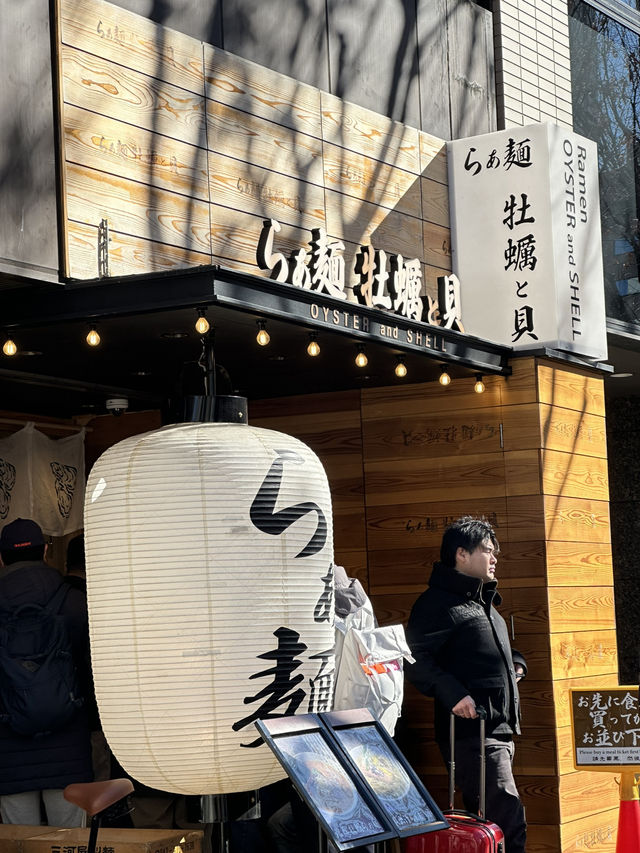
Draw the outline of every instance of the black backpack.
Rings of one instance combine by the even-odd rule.
[[[83,704],[78,687],[78,680],[64,618],[59,612],[70,589],[69,585],[63,581],[46,605],[24,604],[0,618],[0,719],[21,735],[38,735],[54,731],[67,723]]]

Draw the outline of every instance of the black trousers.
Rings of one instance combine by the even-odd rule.
[[[504,833],[506,853],[525,853],[526,837],[526,822],[524,810],[518,793],[513,775],[514,744],[511,739],[486,737],[486,818],[499,826]],[[457,789],[461,791],[465,810],[478,813],[479,803],[480,750],[479,741],[474,738],[464,738],[457,741],[455,747],[455,777]],[[439,747],[448,769],[449,765],[449,744],[438,743]]]

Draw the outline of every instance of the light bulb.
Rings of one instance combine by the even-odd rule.
[[[358,352],[355,358],[355,363],[357,367],[362,368],[366,367],[368,364],[368,357],[364,351],[364,347],[360,346],[358,349]]]
[[[100,336],[95,327],[96,326],[92,326],[89,332],[86,337],[86,341],[89,346],[96,347],[100,344],[101,340]]]
[[[307,352],[309,356],[314,357],[318,356],[320,353],[320,346],[316,338],[315,334],[311,334],[309,343],[307,347]]]
[[[482,375],[477,375],[475,384],[474,389],[475,393],[480,394],[485,391],[485,387]]]
[[[400,378],[406,377],[408,371],[406,366],[402,359],[398,359],[397,363],[395,367],[395,375]]]
[[[206,318],[204,309],[198,309],[198,318],[195,324],[195,329],[199,334],[203,335],[207,333],[210,328],[210,324]]]
[[[259,326],[259,330],[257,334],[256,339],[257,343],[261,346],[267,346],[270,341],[270,335],[266,330],[264,321],[258,321]]]
[[[440,384],[444,386],[448,386],[451,382],[451,378],[447,371],[444,365],[441,368],[441,373],[439,379]]]
[[[3,350],[4,354],[8,356],[12,356],[16,355],[17,351],[17,347],[14,341],[9,337],[8,337],[3,346]]]

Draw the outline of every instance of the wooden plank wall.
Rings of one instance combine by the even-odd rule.
[[[311,228],[324,227],[329,236],[343,241],[350,287],[357,281],[352,272],[357,249],[362,243],[423,261],[425,291],[435,296],[437,276],[451,270],[447,181],[443,141],[176,32],[100,0],[60,0],[60,37],[66,253],[66,273],[77,279],[97,278],[97,228],[104,217],[110,228],[109,260],[111,276],[214,263],[258,274],[255,255],[264,218],[275,218],[283,225],[274,245],[287,254],[309,244]]]
[[[522,684],[523,734],[516,744],[516,774],[529,819],[529,853],[568,853],[582,847],[604,851],[614,850],[619,795],[612,775],[573,771],[571,755],[568,687],[617,684],[611,559],[607,507],[606,454],[602,381],[586,372],[524,357],[513,362],[513,375],[507,379],[487,377],[485,394],[478,398],[469,382],[456,381],[445,389],[433,383],[252,403],[251,424],[282,429],[308,442],[325,463],[335,497],[336,559],[366,584],[381,624],[405,622],[414,600],[425,587],[445,526],[461,514],[483,514],[494,523],[501,545],[498,574],[503,601],[501,611],[512,628],[514,646],[526,655],[530,672]],[[396,738],[440,804],[447,805],[446,776],[432,736],[432,704],[407,685],[403,715]]]

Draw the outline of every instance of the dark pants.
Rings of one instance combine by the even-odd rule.
[[[504,833],[506,853],[524,853],[526,841],[526,823],[524,811],[516,786],[512,769],[514,750],[513,740],[508,739],[486,737],[486,802],[485,817],[499,826]],[[478,813],[479,803],[480,753],[478,740],[470,738],[457,740],[455,750],[455,774],[456,786],[462,793],[463,802],[466,810],[474,813]],[[449,767],[449,745],[439,744],[445,762]]]

